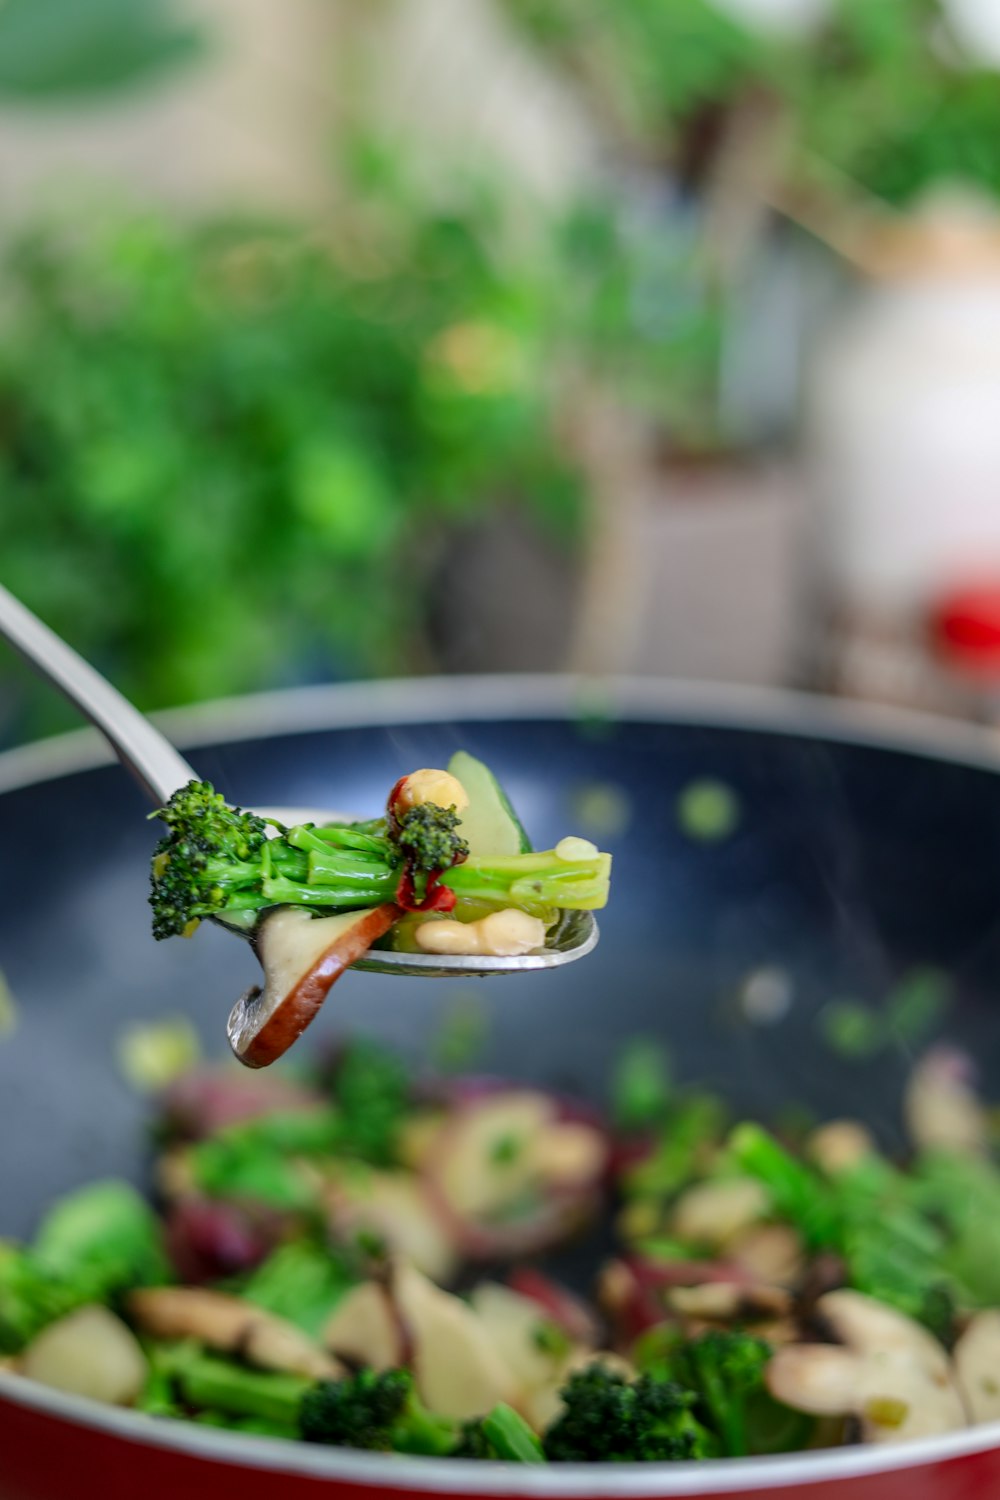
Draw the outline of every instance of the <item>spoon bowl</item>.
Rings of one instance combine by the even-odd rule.
[[[200,777],[161,732],[86,660],[0,585],[0,633],[40,675],[48,679],[98,729],[156,807],[163,805],[177,789]],[[389,950],[369,950],[351,966],[364,971],[410,976],[470,978],[519,973],[562,966],[590,953],[598,942],[598,927],[590,912],[567,912],[548,936],[545,948],[522,956],[505,957],[395,953]],[[287,825],[305,821],[350,821],[347,815],[302,808],[276,807],[256,810]],[[216,918],[228,931],[250,940],[254,931],[245,923]]]

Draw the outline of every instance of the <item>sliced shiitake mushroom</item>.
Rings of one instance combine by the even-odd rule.
[[[673,1206],[670,1218],[670,1232],[684,1242],[719,1250],[739,1232],[763,1219],[772,1205],[767,1189],[758,1180],[743,1175],[700,1182],[684,1191]]]
[[[562,1238],[588,1216],[607,1162],[608,1146],[602,1130],[585,1122],[560,1118],[558,1101],[540,1091],[503,1089],[472,1098],[458,1108],[434,1138],[426,1160],[427,1185],[433,1202],[465,1256],[484,1259],[534,1252]]]
[[[193,1339],[211,1349],[236,1355],[259,1368],[298,1374],[315,1379],[334,1379],[343,1373],[341,1366],[291,1323],[238,1298],[207,1289],[184,1287],[160,1287],[135,1290],[127,1298],[127,1310],[132,1320],[142,1331],[164,1339]]]
[[[748,1277],[759,1282],[784,1286],[794,1285],[801,1278],[804,1262],[802,1239],[792,1226],[780,1223],[763,1223],[750,1226],[732,1239],[726,1247],[727,1257]]]
[[[406,1352],[403,1326],[387,1286],[376,1280],[362,1283],[348,1291],[335,1308],[323,1331],[323,1344],[335,1355],[355,1365],[380,1371],[397,1366],[405,1361]]]
[[[471,1292],[470,1304],[486,1328],[494,1346],[522,1389],[529,1391],[561,1379],[568,1358],[579,1351],[565,1335],[550,1342],[543,1335],[551,1325],[536,1302],[497,1282],[483,1282]]]
[[[778,1319],[788,1315],[792,1307],[791,1294],[784,1288],[765,1284],[749,1285],[716,1281],[693,1286],[671,1288],[665,1294],[666,1305],[676,1313],[714,1323],[738,1322],[744,1325],[752,1325],[764,1319]]]
[[[457,1270],[459,1261],[458,1249],[439,1212],[435,1210],[426,1186],[416,1174],[406,1171],[360,1170],[352,1163],[352,1170],[335,1179],[327,1189],[330,1224],[336,1240],[355,1239],[364,1232],[376,1236],[388,1251],[405,1259],[436,1282],[448,1282]]]
[[[315,1018],[334,982],[390,928],[401,912],[393,903],[373,907],[316,919],[302,908],[280,907],[265,916],[256,939],[256,950],[264,971],[264,985],[252,987],[238,1001],[230,1014],[227,1030],[232,1051],[241,1062],[252,1068],[266,1067],[287,1050]]]
[[[411,1266],[401,1265],[395,1269],[391,1285],[395,1303],[412,1339],[414,1376],[423,1402],[437,1414],[461,1420],[481,1415],[501,1401],[513,1404],[518,1398],[517,1382],[498,1352],[484,1323],[465,1301],[440,1289]]]
[[[908,1317],[860,1293],[843,1288],[818,1299],[817,1312],[842,1343],[838,1345],[800,1344],[778,1349],[767,1366],[766,1379],[771,1394],[790,1408],[819,1415],[858,1417],[866,1441],[881,1442],[917,1438],[967,1427],[968,1416],[946,1351],[927,1330]]]

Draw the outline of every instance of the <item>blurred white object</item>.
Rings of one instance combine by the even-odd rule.
[[[808,404],[806,452],[812,504],[810,518],[814,574],[845,639],[835,644],[849,664],[846,683],[835,669],[832,685],[866,693],[867,684],[852,680],[856,666],[870,663],[873,696],[911,696],[909,688],[893,686],[893,661],[904,675],[906,653],[923,649],[919,638],[928,613],[945,594],[974,580],[1000,576],[1000,221],[974,201],[949,195],[930,204],[922,215],[880,234],[868,258],[880,270],[828,336],[815,361]]]
[[[851,599],[903,608],[979,570],[991,550],[1000,558],[1000,231],[991,219],[989,253],[964,265],[944,264],[927,256],[871,285],[831,335],[815,366],[809,425],[809,455],[824,545],[823,562],[834,584]]]
[[[519,182],[542,200],[561,203],[594,177],[601,153],[601,139],[576,91],[542,61],[494,0],[427,0],[415,5],[404,0],[367,7],[367,28],[370,67],[365,84],[369,104],[374,104],[382,125],[430,148],[431,186],[440,181],[442,170],[464,170],[471,156],[511,171]],[[366,13],[364,5],[355,12],[359,21]]]
[[[959,41],[977,62],[987,64],[1000,62],[1000,7],[995,0],[946,0],[945,8],[951,25]]]

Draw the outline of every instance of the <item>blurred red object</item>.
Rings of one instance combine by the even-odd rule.
[[[1000,680],[1000,580],[965,587],[946,594],[931,614],[932,639],[939,657],[946,666],[967,676]]]

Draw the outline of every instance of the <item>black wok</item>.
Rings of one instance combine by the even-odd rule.
[[[638,1032],[667,1042],[679,1075],[728,1094],[738,1111],[770,1117],[790,1102],[866,1118],[889,1145],[898,1138],[900,1090],[913,1057],[901,1040],[867,1063],[832,1053],[818,1018],[830,1000],[848,997],[880,1005],[898,977],[918,964],[943,968],[955,981],[947,1034],[973,1049],[988,1089],[1000,1094],[1000,783],[989,741],[971,729],[886,716],[859,718],[803,699],[632,683],[599,694],[565,678],[431,681],[300,692],[173,716],[167,728],[202,774],[238,802],[377,807],[397,775],[415,765],[443,763],[460,744],[494,765],[538,844],[580,828],[579,794],[597,782],[624,790],[630,812],[627,827],[601,839],[616,857],[612,896],[596,955],[562,971],[490,982],[477,990],[490,1012],[489,1068],[600,1097],[617,1044]],[[114,1041],[127,1021],[181,1013],[193,1019],[209,1052],[223,1054],[228,1007],[254,976],[247,947],[217,929],[158,945],[149,935],[145,872],[155,835],[139,790],[83,736],[0,758],[0,963],[17,1004],[19,1025],[0,1047],[0,1236],[27,1234],[50,1198],[95,1176],[124,1175],[142,1182],[146,1166],[145,1105],[121,1079]],[[347,1030],[362,1030],[419,1059],[456,993],[449,983],[358,974],[338,985],[304,1047]],[[737,797],[741,816],[729,838],[694,841],[678,826],[677,797],[693,780],[723,781]],[[747,982],[765,970],[784,999],[770,1010],[747,1009]],[[827,1455],[798,1459],[800,1480],[834,1476]],[[743,1489],[764,1477],[752,1462],[727,1467]],[[656,1492],[685,1494],[675,1473]],[[982,1428],[979,1447],[996,1439]]]

